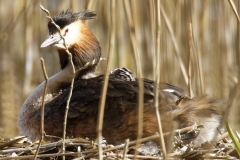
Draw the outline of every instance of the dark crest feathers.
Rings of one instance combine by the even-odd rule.
[[[84,11],[78,12],[74,12],[70,10],[65,10],[67,11],[63,11],[59,14],[53,17],[53,20],[61,29],[73,22],[79,19],[81,20],[85,20],[92,19],[96,18],[97,14],[94,12],[86,10]],[[49,21],[48,24],[49,34],[52,34],[57,32],[57,28]]]

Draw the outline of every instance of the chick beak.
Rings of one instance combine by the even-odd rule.
[[[41,45],[40,47],[42,48],[50,46],[57,44],[59,44],[57,43],[63,39],[58,35],[50,35]]]

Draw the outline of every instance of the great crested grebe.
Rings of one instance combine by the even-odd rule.
[[[84,11],[76,13],[71,11],[61,12],[61,13],[53,18],[54,22],[60,26],[62,34],[66,40],[66,44],[73,57],[73,62],[76,69],[75,81],[69,109],[67,125],[67,136],[72,137],[80,137],[92,139],[96,139],[96,130],[98,106],[101,95],[101,90],[104,79],[104,75],[87,77],[94,72],[101,55],[101,49],[98,41],[89,28],[84,24],[84,20],[95,18],[96,14],[90,11]],[[198,137],[193,142],[200,145],[202,142],[212,140],[215,134],[215,128],[219,126],[220,121],[222,117],[218,109],[221,105],[218,100],[208,98],[204,96],[190,99],[187,92],[180,88],[166,83],[161,83],[160,88],[161,102],[159,108],[160,108],[161,120],[164,132],[172,130],[173,122],[177,122],[180,128],[189,126],[195,123],[204,125],[204,129],[200,133]],[[103,129],[103,135],[108,142],[116,144],[122,142],[128,137],[132,140],[136,138],[137,130],[137,111],[138,83],[134,76],[130,72],[123,69],[123,72],[128,72],[127,75],[122,74],[120,70],[116,70],[110,73],[105,109]],[[63,45],[63,41],[54,25],[50,21],[48,24],[49,34],[49,38],[42,43],[41,47],[55,46],[59,55],[62,71],[49,78],[49,82],[47,88],[47,94],[45,100],[45,130],[46,134],[62,137],[63,127],[63,119],[71,81],[73,76],[71,65],[68,60],[68,56]],[[20,134],[28,136],[33,140],[40,138],[40,115],[42,95],[44,85],[44,81],[31,93],[22,106],[19,117],[18,124]],[[143,126],[143,137],[152,135],[158,131],[157,121],[153,105],[154,95],[153,81],[144,78],[144,103]],[[85,64],[94,60],[96,64],[79,71]],[[50,138],[47,140],[55,140]]]

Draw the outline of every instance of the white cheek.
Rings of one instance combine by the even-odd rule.
[[[76,43],[77,39],[79,38],[79,34],[78,30],[73,30],[69,31],[65,37],[63,38],[65,38],[65,42],[66,42],[68,46],[70,46]]]
[[[64,37],[66,42],[67,46],[70,46],[76,43],[76,41],[80,38],[81,34],[79,30],[80,27],[81,29],[81,22],[79,21],[77,21],[64,28],[63,31],[69,30],[68,31]]]

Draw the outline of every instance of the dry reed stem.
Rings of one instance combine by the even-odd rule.
[[[231,92],[230,92],[228,100],[227,106],[224,113],[220,128],[225,125],[222,124],[225,123],[227,121],[228,117],[233,105],[232,105],[235,99],[239,93],[240,84],[238,84],[240,83],[236,84]]]
[[[45,81],[43,94],[42,97],[41,115],[41,138],[40,138],[38,146],[36,152],[34,156],[34,160],[38,159],[37,158],[37,156],[39,152],[41,143],[42,143],[42,141],[44,138],[45,133],[44,128],[44,111],[45,101],[45,97],[47,90],[48,80],[48,76],[47,74],[45,65],[44,60],[45,59],[41,58],[41,64],[44,77]]]
[[[89,0],[86,5],[87,10],[88,9],[93,7],[94,3],[98,3],[96,2],[98,1],[90,0]],[[96,5],[98,4],[94,4]]]
[[[238,20],[239,23],[240,21],[240,19],[235,6],[232,0],[228,0],[228,1],[230,4],[233,10],[235,15]]]
[[[161,119],[159,111],[159,104],[160,98],[159,94],[160,78],[160,71],[161,63],[160,65],[161,59],[160,52],[160,48],[161,26],[161,16],[160,11],[161,9],[160,4],[161,6],[160,1],[157,1],[157,5],[156,3],[157,9],[157,16],[156,14],[157,22],[157,29],[156,44],[156,48],[155,54],[156,56],[154,69],[155,73],[154,82],[155,80],[154,87],[155,87],[154,92],[154,103],[156,115],[158,126],[158,131],[160,135],[160,143],[164,159],[165,157],[166,159],[166,148],[163,135],[162,127],[161,123]]]
[[[124,144],[123,153],[122,159],[125,160],[127,160],[127,157],[126,157],[128,149],[129,143],[129,139],[126,139]]]
[[[174,35],[173,30],[170,24],[169,20],[163,7],[160,4],[160,10],[166,23],[168,31],[169,31],[171,38],[172,41],[174,46],[175,52],[176,57],[179,63],[181,70],[183,74],[184,79],[186,84],[188,84],[188,77],[187,72],[184,66],[184,64],[180,55],[179,49],[177,44],[176,39]]]
[[[27,137],[25,136],[19,136],[17,137],[16,137],[13,139],[9,141],[2,144],[2,143],[0,143],[0,150],[1,152],[1,149],[5,149],[4,148],[9,146],[22,140]],[[0,142],[3,142],[2,141],[2,139],[0,139]]]
[[[23,147],[19,148],[15,148],[11,149],[0,150],[0,154],[4,154],[13,153],[15,152],[16,153],[20,152],[29,153],[37,149],[37,144],[36,146],[21,148]],[[63,140],[59,140],[61,141],[53,142],[49,144],[42,145],[40,146],[41,152],[50,150],[54,148],[58,147],[62,145]],[[66,146],[76,146],[76,145],[80,146],[89,147],[93,146],[93,143],[91,142],[75,142],[71,140],[68,140],[64,143],[66,143]],[[98,150],[94,151],[97,152],[97,151]]]
[[[103,159],[102,150],[102,135],[103,123],[105,104],[107,91],[109,76],[110,68],[112,60],[112,56],[114,51],[115,39],[116,20],[116,16],[115,18],[116,13],[115,4],[115,0],[111,0],[113,1],[110,1],[111,5],[110,9],[111,21],[111,32],[109,41],[108,56],[107,67],[105,76],[104,81],[103,87],[101,93],[101,99],[99,105],[98,120],[97,129],[98,139],[98,143],[99,159],[101,160]]]
[[[200,52],[198,51],[200,50],[195,51],[198,53],[194,55],[196,55],[196,67],[197,67],[196,69],[198,73],[197,76],[198,74],[199,79],[198,94],[202,95],[203,93],[203,85],[204,87],[203,81],[204,83],[203,79],[203,75],[202,60],[202,56]],[[196,48],[194,44],[194,43],[192,44],[194,48]]]
[[[219,141],[224,139],[228,137],[228,135],[229,137],[228,132],[225,133],[221,135],[216,138],[215,142],[219,142]]]
[[[45,154],[37,155],[37,158],[51,157],[64,156],[73,156],[78,154],[78,152],[71,152],[73,153],[69,152],[71,153],[65,153],[51,154]],[[0,158],[0,160],[6,160],[11,159],[9,160],[16,159],[26,159],[24,160],[29,159],[33,159],[34,157],[34,155],[30,155],[26,156],[22,156],[12,157],[8,157]]]
[[[188,86],[190,98],[193,98],[192,81],[191,78],[191,61],[193,52],[192,41],[192,37],[193,39],[192,34],[192,25],[190,22],[188,25],[188,36],[189,52],[188,71]]]
[[[125,141],[123,153],[122,158],[123,160],[127,160],[127,157],[126,157],[129,145],[129,139],[126,139]]]
[[[142,136],[143,128],[142,120],[143,118],[143,84],[142,75],[142,71],[141,67],[140,62],[139,52],[137,44],[136,33],[135,29],[136,29],[131,11],[130,4],[128,0],[124,0],[124,6],[127,17],[128,27],[129,25],[130,31],[130,36],[134,52],[135,60],[137,71],[137,77],[139,78],[138,82],[139,86],[138,103],[138,125],[137,140],[137,144],[138,146],[141,142],[140,140]],[[136,7],[137,4],[136,3],[131,5],[134,7]],[[137,153],[135,149],[135,151],[135,156]],[[137,1],[131,1],[133,3]],[[136,11],[136,8],[135,9]]]
[[[67,119],[69,107],[70,100],[72,95],[73,88],[75,75],[75,69],[72,59],[72,55],[69,51],[67,46],[66,43],[64,36],[61,34],[61,30],[59,26],[54,22],[50,14],[50,12],[41,5],[40,4],[41,9],[48,15],[47,18],[49,18],[51,22],[58,30],[59,35],[60,35],[63,40],[63,44],[65,47],[65,49],[68,54],[68,60],[71,64],[73,71],[73,76],[70,87],[70,91],[68,97],[66,105],[64,118],[63,127],[63,141],[62,150],[64,154],[65,152],[65,147],[66,131]],[[65,156],[63,156],[63,160],[65,160]]]
[[[157,159],[160,160],[165,158],[155,156],[143,155],[138,155],[134,156],[136,155],[127,154],[126,153],[125,158],[130,158],[145,159],[149,159],[147,160],[152,159]],[[108,158],[109,156],[109,158],[113,157],[119,159],[121,158],[122,160],[124,155],[122,154],[116,153],[118,154],[114,153],[112,153],[108,156],[105,157]]]
[[[155,74],[156,70],[155,72],[156,60],[155,62],[156,56],[156,17],[155,0],[151,0],[150,2],[149,0],[149,10],[151,11],[150,14],[151,30],[152,42],[153,42],[152,44],[153,48],[152,52],[153,51],[152,55],[153,57],[153,77],[155,77]]]

